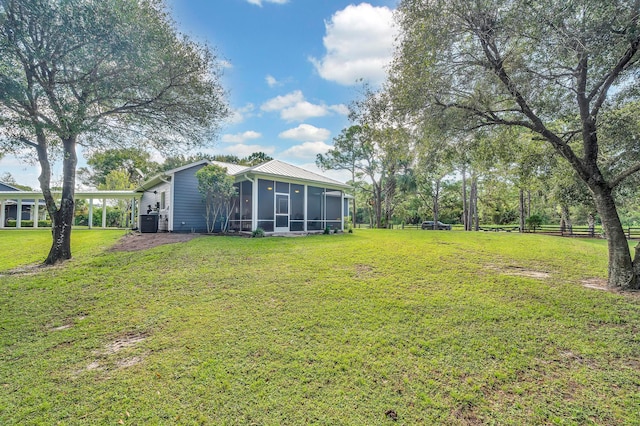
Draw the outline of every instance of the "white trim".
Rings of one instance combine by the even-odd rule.
[[[258,179],[256,176],[252,182],[252,231],[256,230],[258,226],[257,227],[258,221]]]
[[[274,232],[278,233],[285,232],[290,232],[290,206],[291,200],[290,193],[276,192],[277,181],[274,185]],[[278,209],[278,195],[287,197],[287,215],[286,213],[287,219],[287,227],[277,227]],[[280,214],[280,216],[285,216],[284,214]]]
[[[170,193],[169,197],[170,201],[169,210],[168,224],[167,228],[168,232],[173,232],[174,228],[174,217],[175,195],[175,175],[171,178],[170,185]],[[165,203],[166,201],[166,194],[165,196]]]
[[[304,226],[303,228],[304,232],[308,232],[308,230],[307,225],[309,220],[308,215],[308,185],[305,184],[304,187]]]
[[[345,205],[344,191],[341,191],[342,196],[341,197],[341,230],[344,231],[344,203]]]
[[[114,199],[129,199],[132,197],[139,197],[142,195],[132,190],[116,190],[112,191],[92,190],[87,191],[75,191],[74,198],[79,199],[99,198]],[[43,195],[41,191],[0,191],[0,200],[24,200],[28,199],[41,200],[43,199]],[[50,191],[55,198],[61,196],[61,191]],[[30,204],[30,202],[24,204]]]
[[[31,214],[33,222],[33,228],[38,228],[39,214],[39,200],[35,199],[37,200],[34,200],[34,205],[32,209]]]
[[[7,205],[8,205],[6,200],[2,199],[0,199],[0,228],[5,228],[6,215],[5,210]]]
[[[16,220],[16,228],[21,228],[22,214],[22,199],[18,199],[17,203]]]
[[[93,215],[93,199],[91,198],[89,198],[89,208],[88,227],[90,229],[92,229]]]
[[[106,199],[103,198],[102,201],[102,228],[106,228],[106,220],[107,214],[106,203]]]

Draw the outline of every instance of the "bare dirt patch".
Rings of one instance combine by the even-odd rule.
[[[116,366],[119,368],[126,368],[131,367],[140,363],[143,361],[143,358],[138,356],[134,356],[134,357],[124,359],[116,362]]]
[[[105,371],[111,370],[115,368],[119,369],[131,367],[144,361],[146,354],[141,354],[133,356],[117,359],[119,352],[124,351],[120,356],[127,354],[126,348],[134,347],[149,337],[147,333],[130,333],[119,337],[112,341],[104,345],[102,350],[94,351],[94,355],[98,358],[88,364],[85,368],[86,372],[94,370]],[[76,374],[81,374],[82,370],[76,372]]]
[[[374,275],[375,275],[374,269],[372,266],[364,264],[358,264],[356,265],[355,266],[356,278],[368,278]]]
[[[487,265],[487,268],[498,272],[506,275],[515,276],[519,276],[538,279],[546,279],[550,277],[550,275],[548,272],[532,270],[527,269],[516,266],[505,266],[491,265]]]
[[[144,250],[163,245],[189,241],[201,235],[199,234],[186,234],[168,233],[165,232],[161,233],[130,233],[122,237],[110,250],[120,252],[127,252]]]
[[[134,346],[143,341],[147,338],[147,334],[132,334],[130,335],[126,335],[115,340],[107,344],[104,349],[103,354],[114,354],[122,350],[122,349]]]
[[[608,290],[607,285],[607,280],[603,278],[590,278],[581,281],[582,285],[587,288],[606,291]]]

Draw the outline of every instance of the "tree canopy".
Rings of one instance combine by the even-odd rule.
[[[615,151],[626,160],[616,168],[606,167],[609,155],[605,155],[599,140],[604,117],[614,109],[619,110],[637,97],[640,46],[639,3],[635,1],[565,0],[479,0],[471,2],[460,0],[402,0],[399,6],[398,21],[402,30],[402,36],[391,74],[389,89],[397,112],[411,122],[438,120],[452,116],[451,124],[468,131],[490,126],[515,126],[528,129],[553,147],[556,153],[569,163],[579,178],[590,190],[608,236],[609,248],[609,286],[634,289],[639,284],[616,207],[613,191],[627,178],[640,170],[640,159],[635,145],[621,142],[615,144]]]
[[[210,141],[220,121],[228,114],[215,57],[207,47],[199,45],[178,33],[161,0],[0,0],[0,152],[28,150],[41,166],[40,184],[53,225],[53,245],[45,263],[53,263],[71,257],[70,242],[78,145],[98,150],[115,146],[145,149],[152,146],[164,153],[206,144]],[[51,161],[61,158],[63,165],[63,184],[61,202],[57,202],[50,193]]]

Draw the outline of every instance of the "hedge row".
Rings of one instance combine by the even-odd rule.
[[[39,220],[38,223],[38,227],[51,227],[51,221],[49,220]],[[33,220],[22,220],[21,223],[21,227],[33,227]],[[5,227],[16,227],[17,220],[7,220]]]

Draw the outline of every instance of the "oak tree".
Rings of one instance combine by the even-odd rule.
[[[553,147],[557,155],[567,161],[592,195],[608,239],[609,257],[609,286],[613,288],[639,288],[640,260],[633,261],[618,214],[614,193],[625,180],[640,170],[640,158],[636,155],[637,147],[622,142],[616,146],[618,154],[625,159],[620,168],[607,168],[599,139],[605,111],[623,106],[637,97],[640,38],[640,2],[633,0],[473,0],[401,0],[397,19],[403,32],[391,76],[391,87],[397,108],[423,120],[454,110],[467,116],[465,128],[470,130],[488,126],[515,126],[529,129]]]
[[[0,0],[0,151],[26,152],[38,161],[41,169],[39,180],[47,210],[52,220],[53,243],[45,264],[52,264],[71,257],[70,240],[76,178],[77,149],[79,145],[95,150],[117,146],[144,149],[152,146],[163,153],[202,145],[210,141],[220,121],[227,113],[216,60],[209,48],[195,43],[179,33],[166,11],[162,0]],[[61,160],[63,168],[61,200],[57,201],[51,190],[51,167],[54,160]]]

